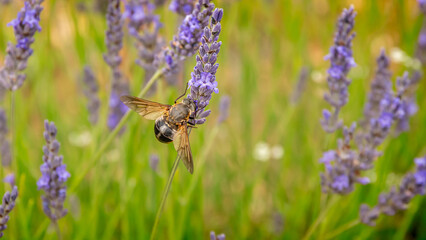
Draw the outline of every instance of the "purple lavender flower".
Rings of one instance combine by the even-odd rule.
[[[157,172],[158,169],[159,157],[157,154],[151,154],[149,158],[149,164],[151,168],[154,172]]]
[[[112,70],[112,79],[110,100],[109,103],[110,111],[107,124],[110,130],[114,129],[127,110],[127,108],[119,99],[120,96],[128,94],[129,90],[128,84],[119,68],[122,60],[119,53],[123,45],[123,21],[120,8],[120,0],[110,0],[108,4],[107,14],[106,15],[108,28],[106,32],[106,43],[108,51],[104,55],[104,59],[111,68]]]
[[[309,74],[309,70],[308,67],[304,66],[300,71],[297,83],[292,95],[291,100],[292,103],[294,104],[298,102],[300,98],[306,87],[307,82]]]
[[[4,110],[0,108],[0,149],[2,164],[4,166],[10,166],[11,162],[11,148],[10,143],[7,139],[8,130],[7,125],[7,118]]]
[[[9,219],[9,218],[8,214],[12,211],[15,205],[16,198],[18,197],[18,191],[16,186],[14,186],[12,192],[6,192],[3,197],[2,202],[0,206],[0,238],[4,235],[3,231],[7,228],[7,223]]]
[[[368,96],[368,100],[364,108],[364,119],[362,124],[363,126],[368,125],[372,118],[377,118],[381,115],[382,103],[381,105],[383,99],[388,99],[392,95],[392,91],[391,72],[389,71],[389,67],[390,63],[388,58],[386,55],[384,50],[382,50],[380,55],[377,59],[377,67],[375,77],[371,83],[370,92]]]
[[[45,213],[52,221],[56,221],[66,215],[67,211],[64,207],[64,203],[66,196],[66,189],[65,182],[71,176],[66,170],[66,166],[63,162],[63,156],[58,155],[60,144],[56,139],[57,130],[55,124],[45,119],[45,126],[44,137],[46,141],[46,144],[43,148],[44,155],[43,156],[43,163],[40,168],[42,175],[37,183],[39,190],[43,189],[46,195],[42,196],[43,205],[43,209]]]
[[[88,101],[87,108],[87,109],[89,113],[89,119],[92,124],[96,124],[98,121],[99,115],[100,101],[98,95],[99,87],[93,72],[89,66],[85,66],[84,68],[83,81],[85,88],[83,91]]]
[[[327,80],[329,89],[329,93],[325,94],[324,98],[334,109],[333,114],[328,110],[324,110],[324,117],[321,121],[322,126],[325,131],[330,133],[333,132],[342,126],[341,122],[338,118],[339,111],[348,102],[348,87],[352,81],[346,77],[351,69],[355,64],[352,53],[352,41],[355,35],[352,31],[354,27],[354,20],[356,13],[352,7],[344,10],[338,21],[336,35],[335,33],[334,44],[330,49],[330,53],[324,58],[330,61],[331,65],[328,71],[328,75]]]
[[[129,20],[128,24],[129,34],[136,39],[135,47],[138,49],[139,57],[135,62],[145,69],[145,81],[147,82],[153,75],[156,69],[154,63],[155,57],[160,51],[164,41],[159,37],[158,32],[162,25],[159,20],[159,16],[154,14],[155,5],[146,0],[131,0],[126,3],[125,11],[123,17]]]
[[[426,15],[426,1],[424,0],[418,0],[418,2],[420,9],[422,12],[422,13]]]
[[[421,78],[421,74],[419,71],[415,71],[410,78],[407,72],[404,76],[397,81],[397,88],[398,94],[397,92],[398,97],[401,101],[400,106],[400,111],[399,109],[400,114],[397,119],[396,128],[397,133],[403,132],[409,130],[409,118],[417,112],[418,108],[416,101],[416,95],[415,95],[418,84]]]
[[[170,44],[170,48],[165,49],[157,55],[156,66],[160,67],[165,63],[164,73],[175,73],[179,62],[190,56],[194,55],[200,46],[201,39],[203,35],[203,31],[208,24],[214,8],[214,4],[209,1],[211,0],[198,0],[194,7],[191,14],[186,16],[178,30],[178,34],[174,36],[173,40]]]
[[[172,1],[169,6],[169,9],[174,12],[183,16],[185,16],[191,13],[194,7],[195,0],[172,0]]]
[[[420,77],[416,76],[409,78],[408,73],[397,79],[397,92],[393,94],[390,79],[390,73],[388,69],[389,61],[383,51],[377,61],[378,66],[375,77],[371,85],[371,91],[366,105],[364,111],[365,115],[360,128],[356,133],[352,130],[344,129],[344,140],[339,140],[338,145],[338,149],[326,152],[320,162],[324,164],[326,171],[321,174],[322,187],[324,192],[331,192],[339,194],[346,194],[352,192],[354,183],[366,184],[370,182],[368,178],[359,176],[364,171],[373,168],[373,163],[382,153],[377,149],[389,135],[392,126],[396,124],[398,130],[398,123],[402,121],[408,122],[409,117],[416,111],[409,112],[407,105],[415,103],[413,99],[415,87]],[[330,118],[327,111],[323,114],[325,119]],[[354,140],[356,148],[350,143]]]
[[[325,165],[326,172],[321,173],[321,179],[322,191],[326,193],[332,192],[340,194],[347,194],[353,191],[353,186],[355,183],[366,184],[370,181],[366,178],[359,177],[357,171],[355,171],[358,161],[358,154],[356,150],[352,149],[352,143],[356,126],[354,122],[350,128],[344,127],[343,132],[344,138],[338,140],[338,149],[325,152],[323,156],[319,161]]]
[[[394,186],[389,193],[384,193],[380,194],[379,198],[378,203],[375,207],[371,208],[365,204],[361,205],[360,210],[360,219],[362,223],[372,226],[375,226],[375,221],[379,216],[380,214],[393,215],[397,212],[407,209],[407,206],[413,197],[417,195],[424,195],[426,192],[426,157],[415,159],[416,169],[416,173],[409,173],[404,176],[398,189],[397,190]]]
[[[226,120],[228,118],[229,114],[230,101],[231,101],[230,97],[227,95],[225,95],[220,98],[219,111],[218,124],[220,124]]]
[[[28,58],[32,55],[33,51],[30,47],[34,40],[34,36],[37,31],[41,31],[41,28],[39,24],[40,18],[40,14],[43,8],[40,5],[44,0],[25,0],[25,5],[18,14],[17,18],[10,22],[8,25],[13,27],[17,42],[16,46],[9,42],[8,44],[4,67],[0,71],[0,81],[3,87],[11,91],[14,91],[20,88],[25,80],[26,76],[22,71],[26,69]]]
[[[223,233],[216,236],[215,232],[213,231],[211,231],[210,234],[210,240],[225,240],[225,234],[223,234]]]
[[[215,75],[219,65],[216,61],[217,60],[217,56],[220,50],[221,42],[218,42],[219,35],[221,31],[221,26],[220,22],[223,15],[223,9],[215,9],[211,18],[211,22],[210,26],[204,28],[204,34],[202,39],[202,43],[199,49],[198,54],[196,57],[197,62],[192,73],[188,84],[191,90],[187,97],[196,103],[195,119],[195,124],[203,124],[206,120],[205,118],[210,114],[209,110],[205,111],[206,106],[209,104],[213,92],[218,93],[217,83]]]
[[[9,174],[2,180],[6,183],[10,184],[12,188],[16,185],[15,176],[12,172],[11,174]]]

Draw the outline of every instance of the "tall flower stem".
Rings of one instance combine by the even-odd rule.
[[[179,155],[178,155],[175,160],[170,174],[161,200],[160,205],[157,211],[156,216],[152,230],[150,240],[154,240],[155,238],[156,232],[160,218],[164,208],[165,203],[167,199],[173,179],[178,167],[180,159]],[[188,135],[190,135],[192,129],[189,129]]]
[[[152,230],[150,239],[153,240],[155,239],[156,232],[161,215],[163,211],[165,203],[167,199],[170,188],[180,160],[179,154],[175,160],[165,188],[160,205],[157,211],[156,216]]]
[[[53,221],[52,223],[54,226],[58,239],[58,240],[62,240],[62,236],[60,230],[59,225],[57,221]]]
[[[205,163],[211,148],[212,148],[215,139],[219,132],[220,125],[215,125],[210,134],[203,147],[203,151],[198,159],[196,172],[195,171],[188,188],[184,196],[184,205],[188,207],[188,202],[191,201],[191,198],[196,188],[197,184],[198,184],[203,173],[204,165]],[[188,214],[187,207],[183,208],[183,213],[180,214],[180,218],[179,222],[180,226],[177,233],[177,239],[182,239],[181,235],[182,235],[184,230],[184,226]]]
[[[121,119],[120,121],[114,129],[114,130],[109,133],[105,140],[88,163],[76,178],[70,187],[69,192],[73,192],[81,182],[90,169],[94,166],[101,157],[113,140],[117,135],[128,119],[130,115],[130,111],[128,111]],[[143,97],[154,83],[162,76],[163,72],[162,68],[161,68],[155,72],[155,73],[148,82],[138,95],[139,98]]]
[[[315,231],[323,220],[324,220],[332,206],[337,202],[338,198],[337,196],[333,195],[331,200],[328,202],[326,206],[318,216],[315,220],[314,222],[309,228],[303,239],[304,240],[310,239],[311,236]]]
[[[333,239],[340,234],[356,226],[360,223],[360,220],[358,218],[354,220],[349,222],[346,224],[340,227],[334,231],[327,235],[326,235],[324,239]]]

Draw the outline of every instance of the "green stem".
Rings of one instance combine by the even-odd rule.
[[[330,239],[334,238],[340,234],[354,227],[360,223],[359,219],[356,219],[344,225],[327,235],[326,235],[324,239]]]
[[[180,157],[178,156],[177,156],[174,162],[174,164],[168,179],[166,187],[164,192],[162,198],[159,209],[158,209],[153,227],[151,232],[151,236],[150,238],[151,240],[155,239],[155,236],[159,221],[169,192],[175,173],[179,164]]]
[[[327,205],[314,222],[309,228],[307,232],[303,238],[303,240],[308,240],[326,216],[328,212],[337,200],[336,196],[333,195],[331,200],[329,201]]]
[[[58,239],[59,240],[63,239],[62,238],[58,222],[56,221],[52,221],[52,223],[54,226]]]
[[[89,162],[80,173],[71,185],[69,192],[74,192],[77,187],[81,182],[90,169],[94,166],[101,157],[106,150],[122,128],[128,119],[131,112],[127,111],[115,128],[109,134],[103,143],[98,150],[94,155]],[[157,70],[145,86],[137,96],[137,97],[142,98],[153,84],[156,81],[160,78],[164,71],[160,69],[161,70]]]

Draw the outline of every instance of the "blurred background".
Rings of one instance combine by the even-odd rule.
[[[393,78],[421,66],[413,57],[424,18],[415,0],[370,1],[278,0],[215,0],[215,6],[224,9],[217,77],[219,93],[214,95],[208,107],[212,112],[205,124],[192,131],[190,138],[195,168],[194,175],[190,175],[181,163],[177,172],[158,229],[158,239],[208,239],[210,231],[226,234],[227,239],[300,239],[312,230],[311,238],[324,238],[336,229],[357,218],[360,204],[376,205],[380,193],[398,185],[403,175],[414,169],[413,158],[425,155],[426,85],[423,77],[417,91],[418,112],[410,119],[411,129],[399,135],[393,134],[379,147],[384,154],[377,160],[373,169],[365,173],[373,182],[365,186],[357,185],[353,193],[338,198],[333,206],[325,209],[329,196],[322,194],[319,175],[324,169],[318,161],[326,150],[335,148],[341,133],[327,135],[320,126],[321,110],[328,107],[322,96],[327,91],[326,74],[330,62],[323,60],[332,44],[337,19],[343,9],[353,5],[357,13],[353,49],[356,66],[350,73],[349,102],[342,110],[341,116],[347,125],[362,118],[363,108],[376,67],[375,60],[383,47],[390,58]],[[29,59],[26,82],[16,93],[15,127],[16,135],[14,141],[16,160],[11,167],[3,167],[2,174],[15,173],[20,194],[5,231],[5,239],[57,239],[54,229],[43,212],[41,198],[36,183],[41,174],[44,119],[56,122],[62,155],[71,175],[68,186],[75,182],[78,176],[84,176],[80,184],[69,191],[65,205],[70,212],[58,222],[64,239],[148,239],[167,179],[176,155],[173,146],[159,143],[153,133],[153,122],[143,120],[136,114],[131,115],[123,133],[117,136],[96,164],[84,175],[93,154],[109,133],[106,123],[112,71],[104,61],[107,1],[52,0],[44,2],[40,25],[43,30],[35,34],[34,53]],[[391,216],[381,216],[375,228],[359,224],[339,234],[337,239],[426,239],[426,198],[419,196],[414,198],[407,211]],[[195,62],[195,57],[190,57],[183,64],[183,71],[170,81],[162,79],[147,98],[154,101],[171,104],[184,90]],[[125,25],[121,69],[128,80],[132,94],[136,96],[144,84],[144,70],[134,62],[139,57]],[[90,124],[82,83],[83,70],[86,65],[90,66],[100,86],[99,96],[102,105],[97,125]],[[23,6],[23,1],[15,0],[0,5],[0,62],[3,63],[8,40],[15,43],[13,28],[6,26]],[[156,10],[163,24],[160,33],[166,43],[170,41],[182,19],[169,10],[167,2]],[[229,95],[231,103],[228,120],[218,124],[220,98]],[[7,94],[1,104],[9,115],[10,98]],[[153,153],[158,156],[158,166],[153,168],[149,158]],[[0,184],[1,195],[11,188],[8,184]]]

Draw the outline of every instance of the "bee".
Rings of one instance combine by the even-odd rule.
[[[188,171],[192,174],[193,172],[193,160],[189,142],[188,129],[190,127],[194,127],[194,123],[192,123],[193,118],[192,116],[196,108],[194,101],[188,98],[183,99],[180,103],[176,103],[178,99],[185,95],[185,93],[177,99],[176,99],[173,105],[162,104],[131,96],[121,96],[120,99],[125,105],[146,119],[151,120],[155,120],[154,130],[157,140],[163,143],[168,143],[173,142],[178,155],[182,160]]]

